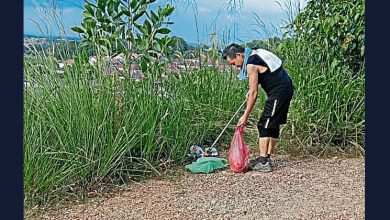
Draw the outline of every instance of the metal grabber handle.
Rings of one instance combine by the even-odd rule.
[[[244,101],[232,117],[223,129],[222,131],[214,142],[211,146],[210,150],[213,146],[214,148],[214,146],[222,135],[225,130],[226,130],[228,126],[234,118],[245,104],[246,102],[246,100],[244,100]]]

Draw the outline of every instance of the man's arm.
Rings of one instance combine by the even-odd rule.
[[[257,99],[258,93],[258,75],[267,71],[267,67],[257,65],[249,64],[247,66],[247,71],[249,79],[249,90],[246,96],[246,100],[247,104],[246,109],[243,115],[239,120],[237,126],[238,127],[242,127],[246,125],[248,119],[253,107],[255,104]]]
[[[246,100],[247,104],[246,109],[243,115],[239,120],[237,126],[238,127],[244,127],[247,123],[247,121],[254,105],[256,101],[258,92],[258,74],[255,66],[253,65],[248,65],[247,67],[247,71],[249,78],[249,91],[248,91]]]
[[[254,68],[254,71],[257,73],[261,73],[259,74],[266,72],[268,68],[263,66],[256,65],[250,64],[248,64],[247,67],[247,69],[250,68]],[[252,92],[249,90],[246,95],[246,100],[248,100],[249,94]],[[248,70],[247,70],[248,74],[249,76],[249,74]],[[256,75],[258,78],[257,74]],[[257,78],[256,80],[258,80]]]
[[[258,72],[256,68],[256,66],[250,64],[248,65],[247,66],[247,71],[249,78],[249,90],[247,96],[247,104],[246,109],[243,116],[244,117],[247,119],[248,119],[253,107],[255,104],[257,99],[258,93]]]

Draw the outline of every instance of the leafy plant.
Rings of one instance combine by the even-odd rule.
[[[95,4],[86,1],[83,13],[84,18],[80,27],[72,27],[73,31],[80,33],[86,45],[92,44],[96,46],[98,54],[110,54],[114,52],[124,52],[127,64],[133,62],[131,55],[134,52],[138,52],[144,55],[142,58],[142,67],[145,68],[151,63],[152,57],[156,58],[163,54],[170,52],[170,48],[174,43],[170,38],[166,36],[171,30],[164,26],[164,21],[174,12],[174,7],[168,3],[163,7],[158,7],[157,11],[148,10],[149,6],[157,0],[143,0],[139,1],[135,0],[130,1],[120,0],[97,0]],[[130,65],[128,65],[130,75]],[[164,37],[159,37],[160,34]]]
[[[355,72],[362,68],[364,61],[365,47],[364,43],[365,35],[365,0],[339,1],[341,0],[320,0],[316,1],[309,1],[304,11],[298,14],[291,24],[287,26],[293,34],[293,38],[299,41],[304,42],[310,45],[309,49],[314,56],[313,62],[326,62],[328,67],[340,67],[343,63],[347,64],[350,69]]]
[[[291,141],[285,146],[302,146],[296,150],[304,149],[312,153],[323,153],[328,146],[336,146],[338,150],[355,154],[364,154],[365,119],[364,68],[364,0],[343,1],[329,0],[309,1],[307,6],[286,28],[285,36],[291,36],[284,39],[278,46],[276,51],[284,60],[284,65],[292,77],[296,89],[289,116],[290,122],[286,127],[284,134]],[[290,152],[295,149],[289,148]]]

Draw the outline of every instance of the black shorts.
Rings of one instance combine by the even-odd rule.
[[[278,139],[280,134],[280,130],[278,126],[278,128],[270,128],[266,129],[261,127],[258,127],[259,135],[260,138],[266,137],[269,138],[271,137],[272,138]]]
[[[260,135],[265,132],[261,132],[259,131],[264,131],[264,129],[279,129],[280,125],[282,124],[286,124],[287,120],[287,116],[292,96],[272,96],[274,97],[269,97],[266,101],[260,118],[257,125]]]

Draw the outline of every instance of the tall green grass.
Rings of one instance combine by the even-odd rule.
[[[364,69],[355,74],[350,70],[345,68],[339,69],[326,68],[314,65],[310,67],[302,65],[302,60],[303,53],[298,56],[291,56],[286,63],[286,68],[292,78],[295,85],[296,89],[289,114],[289,121],[282,134],[282,138],[284,142],[283,147],[287,152],[300,154],[305,153],[320,155],[338,153],[350,156],[355,156],[364,155],[365,121],[365,90]]]
[[[245,96],[245,88],[233,73],[220,73],[212,70],[187,72],[169,75],[169,79],[162,84],[166,94],[161,94],[154,79],[150,77],[139,82],[127,79],[122,81],[117,75],[104,75],[102,66],[92,66],[79,56],[75,61],[74,65],[66,67],[63,74],[59,76],[55,70],[57,61],[48,57],[40,57],[42,62],[38,64],[25,60],[25,75],[30,84],[24,91],[24,179],[26,202],[43,202],[55,199],[55,197],[71,192],[74,187],[87,187],[103,181],[107,178],[116,178],[143,175],[149,172],[159,173],[154,168],[160,161],[169,159],[179,161],[185,157],[191,144],[201,144],[212,141],[240,104]]]

